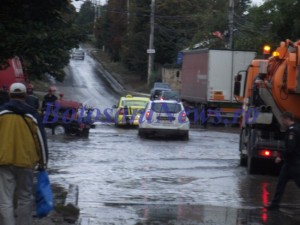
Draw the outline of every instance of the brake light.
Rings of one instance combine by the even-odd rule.
[[[80,123],[79,128],[81,129],[85,128],[85,124],[84,123]]]
[[[124,115],[124,108],[120,108],[119,113],[119,115]]]
[[[180,123],[185,123],[187,119],[187,115],[185,111],[183,111],[179,114],[179,118],[178,119]]]
[[[151,115],[150,111],[147,111],[145,116],[147,120],[151,119]]]
[[[258,153],[259,156],[266,157],[271,157],[272,156],[272,152],[270,150],[264,149],[262,151],[261,149]]]

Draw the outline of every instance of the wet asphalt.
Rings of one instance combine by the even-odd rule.
[[[158,224],[216,224],[220,225],[227,224],[292,224],[300,224],[300,192],[292,182],[288,184],[280,210],[268,212],[262,206],[270,201],[275,188],[277,177],[273,175],[248,175],[246,169],[239,166],[239,154],[238,150],[239,136],[237,128],[192,128],[190,132],[190,140],[186,141],[163,137],[144,139],[138,137],[136,128],[116,128],[111,122],[98,122],[96,128],[91,130],[88,138],[81,138],[62,135],[52,135],[48,132],[50,153],[50,160],[49,164],[51,181],[67,188],[71,184],[77,184],[79,188],[79,205],[81,212],[81,218],[88,224]],[[57,84],[58,89],[65,94],[65,98],[80,101],[86,104],[96,107],[101,111],[116,104],[120,95],[113,85],[105,79],[105,71],[88,55],[84,61],[72,60],[67,70],[69,74],[63,84]]]

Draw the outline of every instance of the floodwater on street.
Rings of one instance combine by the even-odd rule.
[[[239,166],[239,154],[238,150],[239,136],[238,132],[221,132],[216,129],[212,130],[208,129],[194,128],[190,130],[190,140],[184,141],[175,139],[157,138],[141,139],[137,133],[137,129],[129,129],[117,128],[111,123],[99,122],[95,129],[91,129],[88,138],[69,137],[64,135],[48,135],[50,154],[49,168],[51,181],[67,188],[69,184],[77,184],[79,188],[79,206],[82,220],[88,220],[90,225],[107,224],[113,224],[117,225],[160,224],[215,224],[219,225],[230,224],[283,224],[290,225],[299,224],[300,192],[292,182],[288,184],[286,193],[283,199],[283,208],[276,212],[266,212],[262,206],[270,201],[277,181],[277,177],[264,175],[248,175],[246,169]],[[118,100],[118,94],[111,89],[95,71],[101,71],[91,57],[87,56],[84,61],[71,61],[69,70],[70,74],[63,84],[58,84],[58,89],[65,94],[66,98],[83,101],[102,109],[114,105]]]

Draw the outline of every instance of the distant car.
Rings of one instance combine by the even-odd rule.
[[[160,96],[159,94],[158,99],[163,100],[173,100],[180,101],[180,95],[178,91],[161,91]]]
[[[186,113],[182,104],[183,103],[173,100],[155,100],[149,102],[146,107],[142,120],[140,120],[138,132],[139,136],[144,137],[153,135],[176,136],[180,136],[184,140],[189,140],[189,135],[190,123]]]
[[[74,59],[79,59],[84,60],[85,56],[85,53],[83,49],[73,49],[71,53],[71,58]]]
[[[150,99],[153,100],[158,99],[158,97],[162,91],[171,90],[171,88],[168,83],[156,82],[155,82],[152,89],[151,88],[150,95]]]
[[[147,97],[134,97],[131,95],[126,95],[125,97],[121,97],[117,106],[113,106],[116,110],[116,112],[114,116],[114,120],[115,126],[126,126],[124,125],[138,126],[139,122],[140,116],[144,111],[146,104],[151,100]]]

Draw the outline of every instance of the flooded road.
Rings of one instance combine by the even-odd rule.
[[[91,129],[89,138],[77,138],[60,135],[49,135],[50,160],[49,164],[51,181],[67,188],[69,184],[77,184],[79,188],[79,205],[81,212],[81,217],[93,225],[113,224],[117,225],[126,224],[130,225],[139,224],[220,224],[300,224],[299,214],[300,210],[300,192],[292,182],[288,184],[287,190],[283,200],[283,208],[277,212],[266,212],[261,206],[270,201],[277,181],[277,177],[268,176],[248,175],[245,168],[239,167],[239,154],[238,150],[239,134],[235,132],[221,132],[208,129],[191,129],[189,141],[159,138],[151,139],[142,139],[137,134],[137,129],[122,129],[114,127],[111,123],[98,123],[95,129]],[[66,98],[84,101],[99,108],[110,107],[118,101],[118,94],[101,79],[101,74],[97,73],[97,64],[89,56],[83,61],[71,61],[69,69],[74,77],[68,76],[64,84],[58,86],[60,91],[64,92]]]

